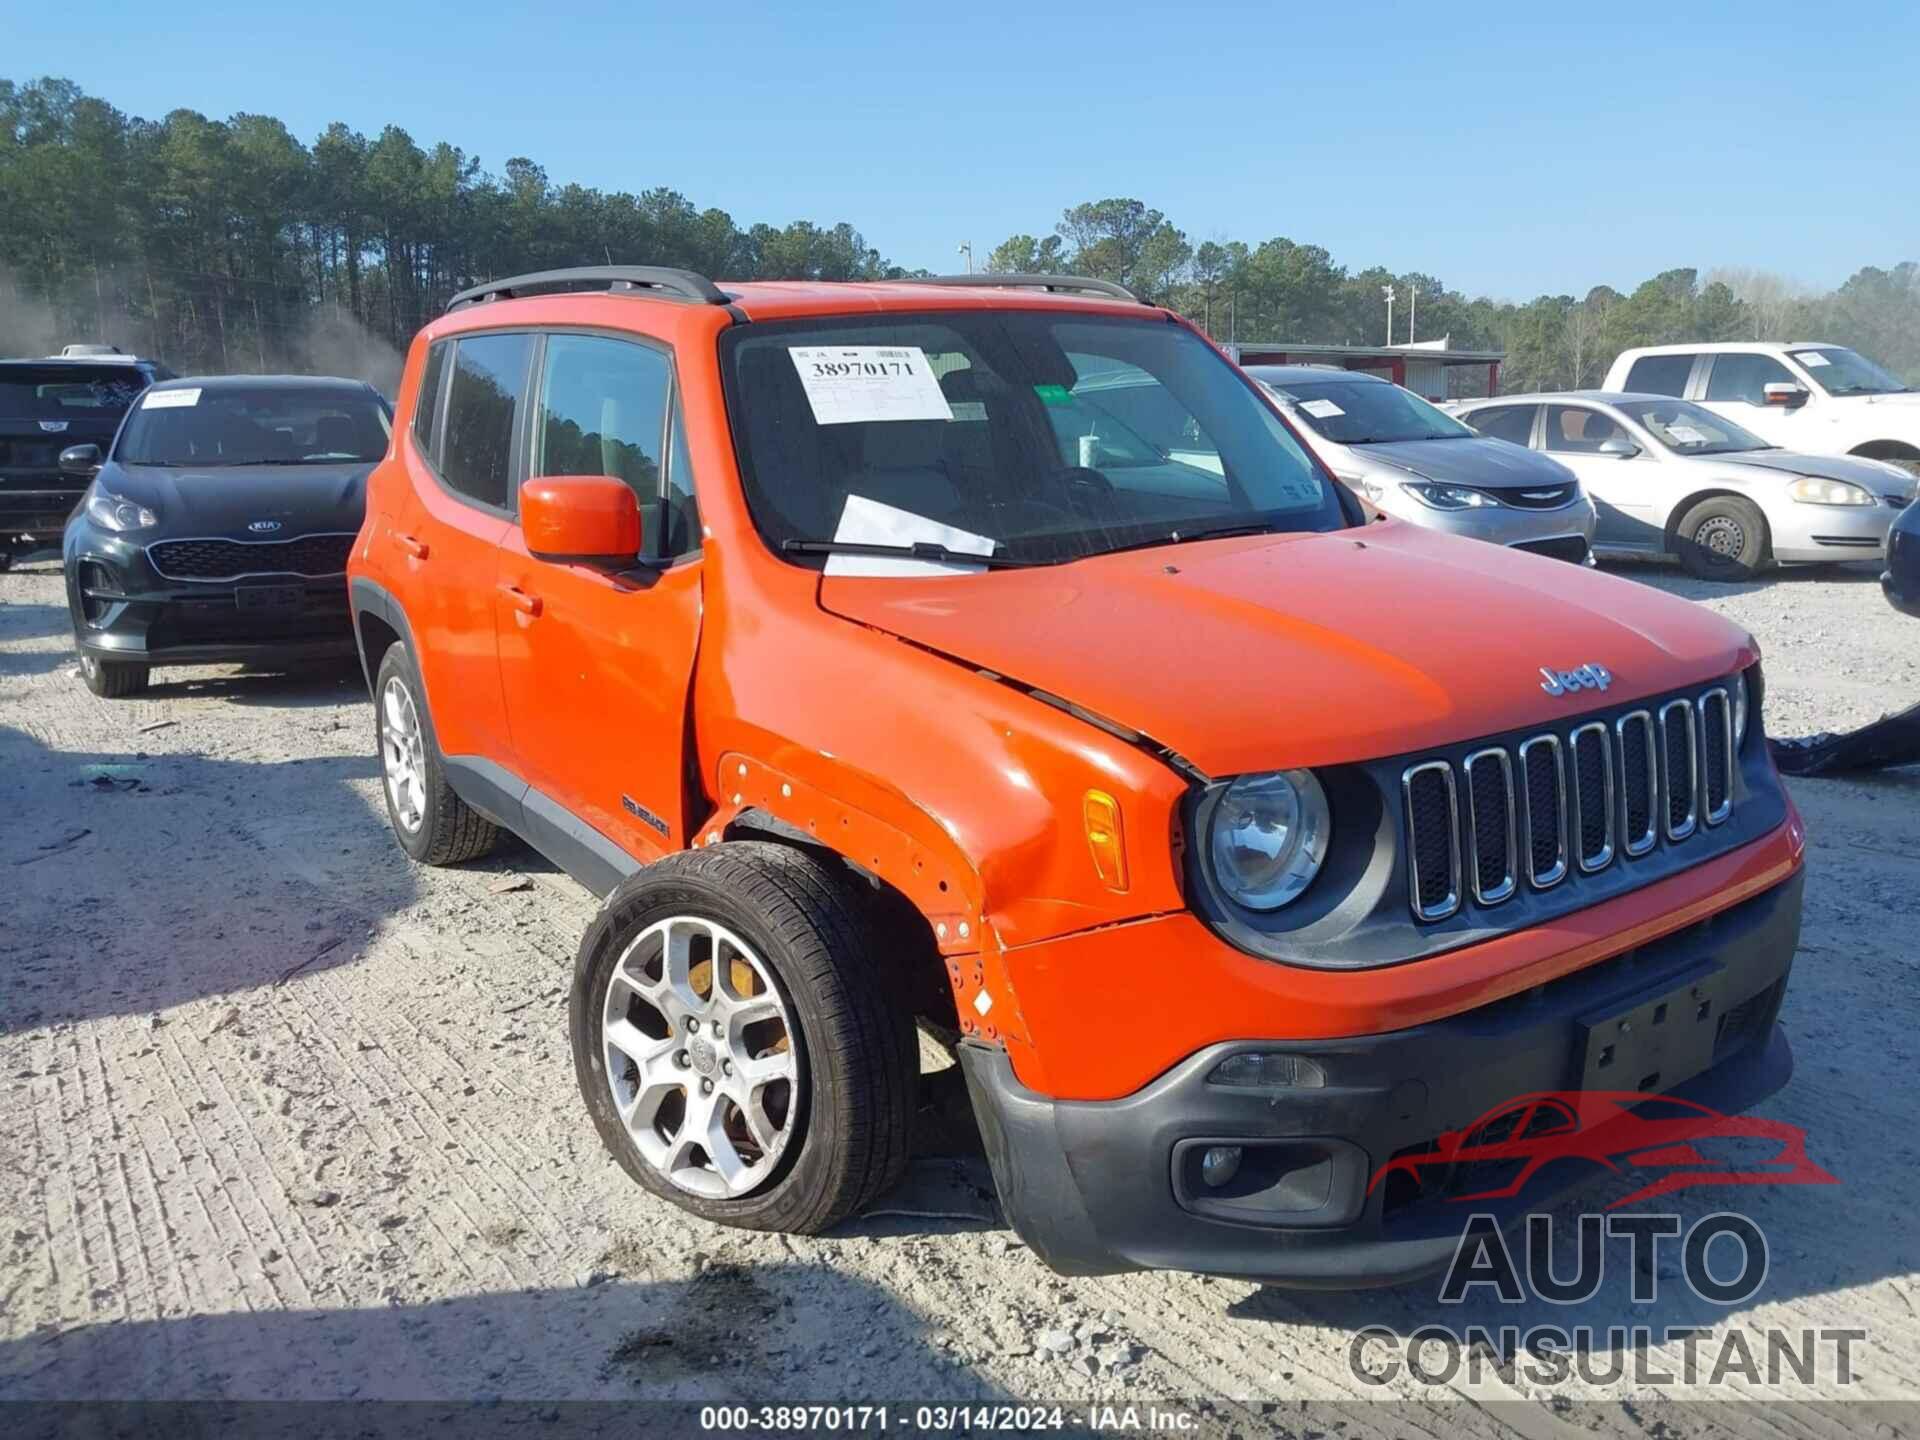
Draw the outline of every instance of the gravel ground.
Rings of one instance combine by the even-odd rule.
[[[0,578],[0,1084],[0,1398],[519,1397],[1218,1399],[1216,1415],[1254,1432],[1301,1401],[1372,1397],[1347,1365],[1354,1327],[1537,1323],[1859,1326],[1868,1331],[1851,1396],[1920,1399],[1919,1233],[1910,1216],[1920,1087],[1913,1070],[1915,928],[1920,925],[1920,771],[1793,785],[1812,834],[1805,935],[1786,1014],[1800,1069],[1764,1113],[1808,1128],[1810,1153],[1841,1185],[1678,1196],[1686,1217],[1738,1207],[1766,1227],[1772,1268],[1758,1297],[1728,1314],[1668,1286],[1658,1307],[1634,1306],[1618,1264],[1595,1299],[1576,1307],[1439,1306],[1431,1283],[1388,1294],[1305,1295],[1169,1273],[1071,1280],[1051,1274],[998,1220],[984,1163],[955,1116],[953,1074],[937,1075],[908,1185],[829,1238],[755,1236],[710,1226],[643,1195],[605,1157],[577,1100],[563,1029],[566,979],[592,900],[538,856],[515,846],[465,870],[418,870],[390,842],[378,791],[369,706],[351,668],[287,677],[214,669],[160,672],[151,694],[127,703],[93,699],[76,676],[57,568],[40,562]],[[1920,623],[1893,614],[1867,575],[1805,572],[1729,589],[1641,569],[1621,573],[1715,607],[1755,632],[1769,657],[1769,725],[1777,735],[1846,728],[1920,698]],[[1385,1389],[1411,1406],[1356,1413],[1341,1433],[1413,1427],[1435,1433],[1555,1430],[1562,1397],[1605,1399],[1580,1428],[1647,1432],[1684,1419],[1669,1387],[1574,1380],[1551,1392],[1497,1376],[1432,1389],[1402,1378]],[[1774,1430],[1837,1434],[1844,1422],[1778,1410]]]

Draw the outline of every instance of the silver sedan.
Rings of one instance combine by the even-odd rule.
[[[1481,436],[1405,389],[1373,375],[1309,366],[1252,366],[1247,372],[1267,391],[1333,473],[1381,510],[1420,526],[1578,563],[1587,561],[1596,520],[1594,507],[1569,469],[1544,456]]]
[[[1574,470],[1600,514],[1593,549],[1601,558],[1676,558],[1697,577],[1722,580],[1747,579],[1769,564],[1883,560],[1890,524],[1915,497],[1915,478],[1896,464],[1853,457],[1815,456],[1784,451],[1699,405],[1671,396],[1585,391],[1501,397],[1454,406],[1454,413],[1480,432],[1527,444]]]

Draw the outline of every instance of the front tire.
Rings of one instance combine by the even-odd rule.
[[[381,662],[374,687],[376,741],[382,764],[383,792],[393,833],[405,852],[417,862],[437,866],[455,865],[484,856],[497,844],[498,827],[467,805],[448,783],[417,671],[404,643],[391,644]]]
[[[812,1234],[862,1210],[897,1181],[906,1167],[918,1069],[911,1017],[889,1001],[868,904],[836,864],[782,844],[741,841],[670,856],[639,871],[614,891],[582,941],[569,1008],[577,1081],[600,1138],[627,1172],[647,1190],[705,1219],[745,1228]]]
[[[83,649],[80,653],[80,669],[83,680],[92,693],[103,698],[124,698],[146,691],[150,682],[151,666],[137,663],[101,660]]]
[[[1678,558],[1689,573],[1699,579],[1726,582],[1754,579],[1767,562],[1768,536],[1765,519],[1757,507],[1743,498],[1715,495],[1692,507],[1680,521],[1674,538]]]

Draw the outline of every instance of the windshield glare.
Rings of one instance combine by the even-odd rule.
[[[1326,439],[1336,444],[1352,445],[1475,437],[1475,432],[1398,385],[1376,380],[1331,379],[1270,384],[1275,393],[1294,402],[1300,418]]]
[[[1854,351],[1840,347],[1816,347],[1789,352],[1807,371],[1817,384],[1829,394],[1836,397],[1904,392],[1909,388],[1888,371]]]
[[[0,366],[0,419],[62,419],[117,420],[147,385],[146,376],[132,366],[6,366]]]
[[[1734,453],[1778,448],[1731,421],[1696,404],[1677,399],[1617,401],[1616,408],[1648,431],[1660,444],[1680,454],[1693,456]]]
[[[224,386],[174,386],[151,391],[128,419],[113,456],[120,464],[194,468],[252,465],[320,465],[378,461],[386,451],[390,426],[385,408],[372,391],[357,387]],[[180,403],[176,397],[193,396],[191,403]]]
[[[763,323],[727,331],[722,340],[726,386],[749,504],[760,532],[777,552],[790,542],[955,543],[954,534],[993,541],[992,553],[1012,560],[1049,564],[1229,527],[1330,531],[1345,524],[1333,486],[1275,412],[1218,352],[1180,325],[1049,311],[987,310]]]

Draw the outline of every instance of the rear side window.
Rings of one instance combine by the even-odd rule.
[[[607,475],[624,481],[636,494],[649,549],[660,531],[663,457],[666,435],[667,400],[671,376],[668,358],[649,347],[601,337],[560,334],[547,337],[540,407],[535,426],[534,475]]]
[[[1503,406],[1477,410],[1465,417],[1471,428],[1488,437],[1504,440],[1525,447],[1530,443],[1535,413],[1534,406]]]
[[[1765,404],[1764,386],[1773,383],[1794,383],[1794,377],[1781,362],[1765,354],[1720,354],[1714,358],[1705,396],[1708,401],[1742,401],[1758,406]]]
[[[1690,354],[1672,354],[1640,357],[1631,365],[1623,389],[1632,392],[1680,397],[1684,395],[1695,357]]]
[[[455,346],[443,444],[439,467],[442,478],[452,490],[495,509],[509,509],[514,415],[525,385],[532,335],[519,333],[462,337]]]
[[[413,428],[416,439],[423,451],[431,456],[434,452],[435,430],[447,352],[450,348],[450,342],[443,341],[434,343],[429,350],[415,406]]]

